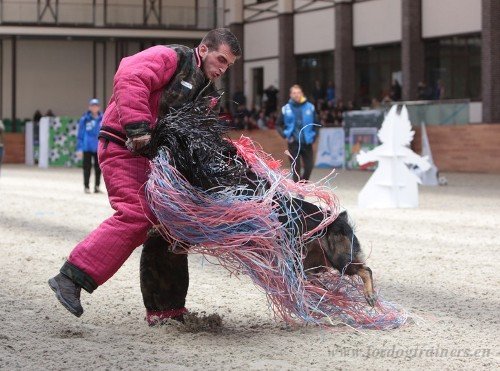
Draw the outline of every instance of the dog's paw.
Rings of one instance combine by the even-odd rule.
[[[371,293],[369,294],[365,294],[365,298],[368,304],[372,307],[374,307],[378,297],[377,296],[375,293]]]

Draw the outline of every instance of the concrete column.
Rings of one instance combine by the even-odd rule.
[[[243,0],[234,0],[229,2],[229,9],[228,22],[230,31],[234,34],[239,41],[243,54],[229,70],[229,90],[227,98],[231,100],[233,95],[237,90],[244,91],[244,60],[243,56],[245,52],[244,47],[244,37],[243,14],[244,7],[243,6]]]
[[[334,72],[336,92],[336,99],[340,99],[346,102],[355,98],[355,58],[353,46],[353,13],[352,4],[349,0],[344,2],[337,2],[335,8],[335,41],[334,64]]]
[[[402,58],[401,62],[402,68],[402,100],[414,100],[418,99],[418,83],[425,80],[425,66],[424,43],[422,37],[422,4],[421,0],[402,0],[402,35],[401,54]]]
[[[297,78],[296,65],[294,51],[294,27],[293,4],[293,0],[278,0],[278,9],[279,13],[278,18],[279,27],[278,31],[279,35],[279,52],[278,56],[279,62],[279,84],[278,107],[284,104],[289,98],[289,88],[297,82]]]
[[[482,7],[482,80],[483,122],[488,123],[500,123],[500,22],[498,21],[500,17],[500,1],[496,0],[482,0]]]

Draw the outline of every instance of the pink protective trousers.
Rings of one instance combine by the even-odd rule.
[[[108,193],[110,203],[115,213],[101,224],[73,249],[69,257],[68,261],[92,277],[96,284],[101,285],[114,275],[130,255],[134,249],[144,243],[148,231],[155,219],[148,206],[145,197],[144,185],[148,178],[149,166],[149,160],[143,157],[135,155],[125,148],[117,144],[100,139],[98,150],[99,161]]]

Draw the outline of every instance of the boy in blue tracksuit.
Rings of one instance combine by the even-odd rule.
[[[98,137],[101,126],[101,123],[103,115],[100,111],[100,105],[99,100],[94,98],[89,101],[89,108],[87,112],[83,114],[79,121],[77,141],[77,148],[76,150],[78,158],[83,158],[84,188],[85,193],[90,193],[90,189],[89,185],[92,162],[93,162],[95,174],[95,182],[94,193],[100,193],[100,182],[101,172],[98,161],[97,153],[98,141]]]
[[[288,144],[288,149],[292,157],[290,160],[292,167],[293,178],[295,182],[302,180],[309,180],[313,167],[313,150],[312,146],[316,138],[318,125],[315,125],[318,121],[315,111],[314,105],[307,101],[300,86],[294,84],[290,89],[290,100],[282,107],[281,112],[278,118],[276,127],[281,136],[287,140]],[[301,174],[301,159],[303,162],[303,170]]]

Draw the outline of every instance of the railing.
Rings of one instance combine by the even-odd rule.
[[[398,104],[405,104],[408,110],[410,120],[413,125],[420,125],[422,122],[429,125],[453,125],[468,124],[470,121],[469,109],[470,111],[470,101],[466,99],[449,99],[451,100],[417,101],[395,102]]]
[[[392,102],[385,104],[380,109],[348,111],[344,113],[344,128],[347,130],[354,127],[380,127],[384,119],[384,113],[388,111],[392,105],[404,105],[407,107],[410,121],[414,126],[418,126],[422,123],[429,125],[461,125],[470,123],[470,101],[466,99],[449,99],[451,100],[427,101],[404,101]]]
[[[126,27],[155,28],[164,29],[169,28],[210,29],[216,27],[221,22],[223,15],[223,9],[214,7],[186,7],[165,5],[167,1],[155,0],[146,1],[128,0],[106,0],[102,3],[97,4],[95,0],[81,0],[77,1],[63,0],[0,0],[0,25],[50,25],[96,27]]]

